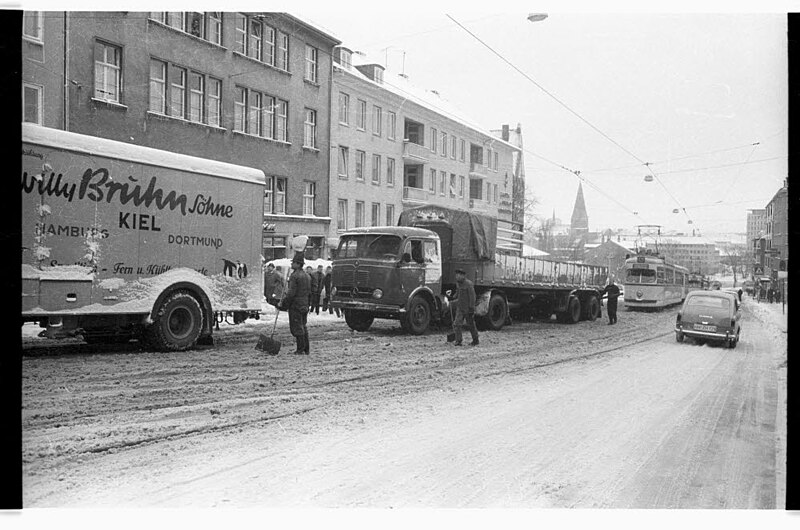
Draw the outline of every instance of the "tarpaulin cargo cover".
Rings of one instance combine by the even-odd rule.
[[[417,226],[424,227],[426,223],[437,220],[447,222],[453,230],[452,249],[452,260],[494,260],[495,256],[497,225],[496,219],[462,210],[432,205],[426,205],[405,210],[401,213],[398,224],[400,226]]]

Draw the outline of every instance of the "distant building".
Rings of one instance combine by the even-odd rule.
[[[668,236],[663,236],[658,243],[648,241],[644,247],[657,251],[665,258],[674,263],[688,268],[691,273],[706,274],[715,274],[721,271],[720,264],[721,259],[719,250],[713,240],[698,236]]]
[[[764,275],[776,280],[778,270],[788,270],[789,249],[788,202],[788,188],[787,181],[784,181],[784,186],[777,191],[775,195],[765,208],[765,229],[763,255]]]
[[[582,183],[579,183],[578,189],[571,219],[570,228],[570,235],[574,238],[579,238],[583,237],[585,243],[585,236],[587,236],[589,232],[589,223],[582,188]]]
[[[583,260],[586,264],[605,266],[609,268],[609,273],[615,278],[618,283],[623,283],[625,276],[625,261],[627,257],[635,253],[635,245],[631,242],[618,240],[613,236],[596,245],[592,244],[591,248],[587,248]]]

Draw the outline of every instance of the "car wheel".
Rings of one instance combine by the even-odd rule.
[[[675,336],[676,342],[682,343],[684,340],[684,333],[679,331],[676,331],[676,335]]]

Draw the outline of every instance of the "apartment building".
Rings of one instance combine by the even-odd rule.
[[[786,180],[783,187],[777,191],[773,198],[765,207],[765,226],[764,237],[765,243],[763,247],[762,261],[764,275],[777,279],[777,271],[788,271],[789,247],[788,194],[788,186]]]
[[[721,271],[720,264],[721,258],[720,253],[713,241],[699,236],[667,236],[657,243],[647,242],[646,247],[658,252],[667,259],[677,264],[688,268],[692,273],[707,274],[715,274]]]
[[[39,81],[43,75],[31,59],[24,62],[23,79],[26,84],[41,86],[46,102],[42,123],[80,133],[262,169],[267,176],[263,233],[264,258],[284,257],[294,235],[310,235],[308,257],[323,255],[330,222],[328,193],[332,59],[332,50],[340,41],[324,31],[293,16],[281,13],[189,12],[69,12],[58,15],[46,11],[40,15],[40,37],[48,62],[48,45],[52,42],[53,67],[66,81],[60,103],[66,109],[61,123],[48,114],[58,114],[58,106],[49,107],[50,93],[56,90]],[[35,52],[35,23],[31,20],[24,41],[31,43],[25,57]]]
[[[67,106],[65,72],[65,16],[64,12],[49,12],[33,11],[23,13],[23,21],[21,47],[22,67],[22,113],[23,121],[33,123],[52,128],[66,129],[68,118],[66,111]]]
[[[329,235],[329,244],[333,245],[342,231],[356,227],[395,224],[402,209],[424,204],[435,204],[483,213],[511,224],[513,209],[501,206],[501,191],[511,190],[515,173],[513,154],[522,152],[520,148],[494,135],[471,126],[448,107],[447,103],[434,93],[421,91],[399,75],[387,80],[383,66],[373,63],[353,65],[353,51],[340,45],[335,51],[332,93],[334,107],[332,116],[330,210],[335,212]]]

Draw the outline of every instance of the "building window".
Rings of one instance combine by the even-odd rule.
[[[218,45],[222,45],[222,12],[207,12],[208,22],[207,40]]]
[[[492,196],[491,198],[492,192],[492,184],[487,182],[486,187],[486,200],[489,204],[490,203],[492,202]]]
[[[362,201],[355,201],[355,218],[354,227],[361,227],[365,225],[365,203]]]
[[[460,145],[460,157],[459,157],[461,162],[465,162],[465,140],[461,138]]]
[[[269,261],[285,258],[286,256],[286,237],[278,237],[263,235],[262,238],[262,245],[264,260]]]
[[[367,106],[367,102],[359,99],[358,101],[356,121],[357,128],[361,130],[365,130],[366,122],[366,110]]]
[[[382,136],[382,108],[374,104],[373,109],[373,134],[378,136]]]
[[[498,185],[496,184],[493,185],[494,189],[494,203],[497,204],[498,202]]]
[[[430,144],[430,150],[434,153],[438,152],[437,151],[438,133],[436,128],[431,128],[431,132],[429,146]]]
[[[39,42],[43,42],[43,13],[40,11],[25,11],[23,14],[23,24],[22,35],[27,39]]]
[[[117,103],[121,103],[121,66],[122,50],[120,47],[102,42],[96,41],[94,50],[95,70],[95,84],[94,97],[105,101]]]
[[[186,15],[185,31],[192,35],[200,38],[204,38],[206,33],[205,26],[205,17],[203,13],[199,12],[188,12]]]
[[[316,149],[317,145],[316,140],[317,114],[315,110],[309,109],[305,109],[304,138],[304,147],[312,148]]]
[[[189,77],[189,113],[188,120],[201,123],[204,123],[205,80],[204,76],[195,72],[190,72]]]
[[[247,17],[239,13],[235,13],[235,51],[245,55],[247,51],[247,28],[248,24]]]
[[[285,71],[289,71],[289,38],[288,34],[278,31],[278,50],[276,66]]]
[[[395,162],[394,158],[387,158],[387,163],[386,182],[388,186],[394,186]]]
[[[487,168],[491,167],[492,153],[492,149],[488,147],[487,152],[487,156],[484,160],[484,164]]]
[[[245,127],[246,121],[245,117],[246,113],[247,97],[247,91],[244,87],[235,87],[234,112],[234,131],[245,132]]]
[[[186,70],[182,68],[173,65],[170,69],[170,116],[184,117],[186,89]]]
[[[220,127],[221,125],[220,119],[221,115],[221,80],[210,78],[208,80],[208,105],[207,116],[208,124],[213,126]]]
[[[381,161],[381,156],[377,154],[373,154],[372,161],[372,183],[380,185]]]
[[[393,226],[395,222],[394,219],[394,205],[390,204],[387,204],[385,209],[386,211],[386,225],[389,226]]]
[[[371,226],[380,226],[380,203],[372,203],[371,220]]]
[[[276,58],[276,30],[273,28],[264,24],[263,29],[264,55],[264,61],[268,64],[274,66]]]
[[[273,177],[275,181],[274,207],[273,212],[277,214],[286,214],[286,196],[287,178],[281,178]]]
[[[339,123],[349,125],[349,102],[350,98],[348,94],[341,92],[339,94]]]
[[[280,99],[274,98],[274,104],[272,108],[275,112],[274,139],[280,141],[288,143],[288,102]]]
[[[456,174],[451,174],[450,176],[449,189],[449,194],[450,198],[456,198],[457,196],[457,178]]]
[[[387,134],[387,138],[390,140],[396,140],[396,113],[389,111],[388,113]]]
[[[303,215],[310,216],[316,215],[315,214],[316,183],[307,181],[304,184],[303,207]]]
[[[446,195],[447,173],[444,171],[440,171],[439,192],[441,197]]]
[[[263,109],[262,102],[263,101],[262,94],[254,91],[249,91],[248,98],[248,107],[249,111],[247,119],[247,125],[246,129],[248,134],[259,136],[263,136],[262,121],[262,113]]]
[[[348,172],[349,154],[349,148],[344,146],[339,146],[338,167],[338,175],[340,178],[347,179],[349,174]]]
[[[465,184],[465,177],[463,176],[459,176],[459,198],[464,198]]]
[[[456,158],[457,152],[456,154],[457,148],[457,138],[454,136],[452,136],[451,141],[451,149],[450,154],[452,159],[455,160]]]
[[[365,162],[365,158],[366,152],[358,150],[356,152],[356,165],[355,169],[356,173],[355,176],[357,180],[364,181],[364,174],[363,174]]]
[[[262,41],[263,29],[262,24],[260,21],[253,19],[249,19],[249,28],[247,50],[247,56],[260,61],[262,60]]]
[[[318,49],[306,44],[305,65],[305,79],[313,83],[317,83],[318,75]]]
[[[429,192],[433,194],[435,194],[436,190],[436,186],[437,172],[435,169],[430,169],[429,182]]]
[[[35,123],[41,125],[43,124],[42,107],[43,109],[43,87],[27,83],[23,83],[23,122]]]
[[[499,160],[497,151],[495,151],[494,154],[494,170],[497,171],[499,167],[499,165],[498,160]]]
[[[347,230],[348,226],[347,224],[348,216],[348,201],[345,199],[338,199],[337,220],[337,230]]]
[[[150,66],[150,79],[149,110],[156,113],[163,114],[167,114],[167,102],[166,93],[167,89],[166,82],[166,77],[167,65],[162,61],[151,59]]]
[[[173,28],[181,31],[185,31],[185,25],[184,12],[165,12],[166,20],[166,24]]]
[[[448,141],[447,133],[443,132],[441,134],[441,156],[446,157],[447,157]]]

